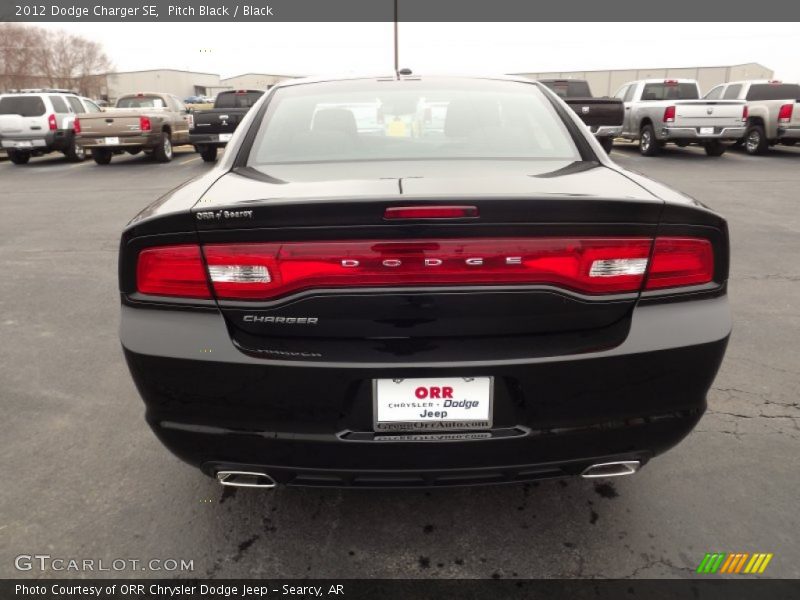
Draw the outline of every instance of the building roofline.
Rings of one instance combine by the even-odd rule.
[[[770,68],[760,63],[754,62],[741,63],[726,65],[710,65],[673,67],[638,67],[607,69],[601,69],[583,70],[579,69],[555,71],[551,70],[545,71],[518,72],[510,74],[522,76],[533,73],[593,73],[631,71],[664,70],[697,69],[722,68],[728,68],[755,65],[767,70],[774,71]]]
[[[135,70],[127,71],[110,71],[104,74],[108,75],[129,74],[136,73],[161,72],[164,71],[172,72],[196,74],[201,75],[209,75],[219,77],[219,74],[215,73],[201,72],[187,70],[168,68],[158,68],[154,69]]]
[[[295,75],[282,74],[266,73],[261,73],[250,72],[228,77],[221,78],[221,81],[225,81],[231,79],[253,75],[260,76],[277,77],[300,78],[305,76]]]

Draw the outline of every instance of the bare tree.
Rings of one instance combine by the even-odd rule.
[[[74,90],[84,95],[98,97],[105,85],[105,74],[113,67],[101,45],[89,39],[62,31],[54,31],[17,23],[0,23],[0,90],[40,87],[54,87]]]

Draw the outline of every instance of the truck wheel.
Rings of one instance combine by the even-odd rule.
[[[206,146],[201,149],[201,156],[204,162],[212,162],[216,161],[218,149],[216,146]]]
[[[708,142],[704,145],[707,156],[717,157],[721,156],[726,152],[727,148],[725,145],[718,141],[712,141]]]
[[[652,125],[648,124],[642,128],[640,134],[639,145],[640,153],[645,156],[655,156],[660,153],[661,147],[656,137]]]
[[[108,165],[111,161],[113,155],[111,150],[107,148],[94,148],[92,151],[92,156],[95,162],[99,165]]]
[[[760,125],[755,124],[749,126],[745,135],[745,148],[748,154],[753,155],[762,155],[768,150],[769,144],[766,138],[764,128]]]
[[[64,153],[67,159],[71,162],[83,162],[86,158],[86,152],[84,148],[74,139],[70,142],[70,146]]]
[[[9,158],[13,164],[19,165],[23,165],[28,163],[31,157],[30,153],[21,152],[14,150],[8,150],[7,153]]]
[[[614,138],[610,137],[605,137],[598,140],[603,148],[607,154],[612,151],[614,142]]]
[[[171,161],[173,157],[173,149],[169,133],[165,132],[162,132],[159,142],[155,147],[152,155],[157,162],[166,163]]]

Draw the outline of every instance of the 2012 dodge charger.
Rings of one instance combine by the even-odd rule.
[[[292,81],[275,87],[248,113],[218,167],[150,204],[123,232],[120,251],[121,341],[132,376],[146,405],[147,421],[170,451],[227,485],[428,486],[513,482],[572,475],[591,477],[629,474],[685,437],[700,419],[731,330],[726,288],[729,254],[726,221],[699,202],[613,164],[570,108],[540,83],[510,78],[391,77]]]

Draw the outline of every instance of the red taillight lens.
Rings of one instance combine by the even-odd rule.
[[[392,207],[385,209],[384,218],[388,220],[397,219],[437,219],[460,218],[470,218],[479,216],[478,208],[474,206],[413,206],[409,207]]]
[[[56,115],[51,113],[48,117],[48,122],[49,130],[54,132],[57,128],[57,124]]]
[[[151,129],[151,121],[149,117],[144,116],[140,116],[139,120],[140,122],[140,130],[143,131],[150,131]]]
[[[706,239],[692,238],[657,238],[645,288],[649,290],[703,284],[713,280],[714,270],[714,263],[713,250],[710,242]]]
[[[676,114],[676,106],[667,106],[664,111],[663,122],[674,122]]]
[[[747,121],[749,117],[749,109],[747,105],[746,104],[743,108],[742,115],[742,122],[747,122]]]
[[[73,124],[73,130],[75,134],[80,134],[81,132],[81,127],[79,118],[75,118]]]
[[[786,104],[781,106],[779,111],[778,120],[781,123],[789,123],[791,120],[793,112],[794,104]]]
[[[199,247],[194,245],[177,245],[145,249],[139,255],[137,266],[137,291],[144,294],[196,298],[212,298],[207,283],[206,274]]]
[[[635,292],[639,290],[643,281],[652,242],[648,238],[616,239],[537,238],[531,239],[501,238],[503,239],[378,241],[244,244],[214,244],[205,246],[204,251],[214,289],[218,298],[239,299],[269,299],[306,289],[338,287],[367,287],[425,285],[433,286],[464,285],[540,284],[553,285],[591,294]]]

